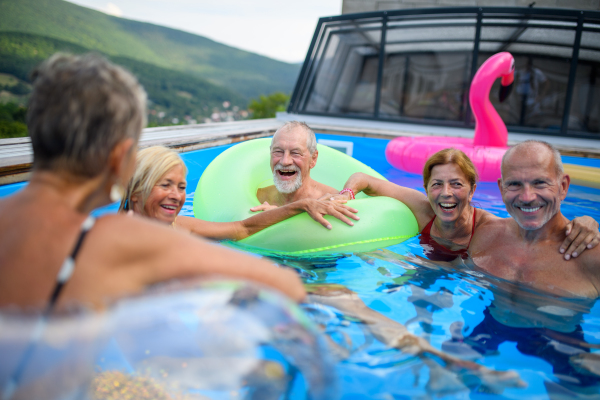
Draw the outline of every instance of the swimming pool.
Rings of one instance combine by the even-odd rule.
[[[441,372],[417,357],[386,348],[358,323],[328,308],[305,307],[314,320],[325,327],[329,336],[347,351],[347,358],[337,364],[342,399],[383,399],[440,396],[470,398],[546,398],[558,396],[597,395],[600,391],[600,378],[586,373],[583,364],[600,366],[578,354],[585,351],[573,341],[583,340],[592,346],[592,353],[600,348],[600,307],[593,302],[568,301],[524,289],[522,299],[505,299],[505,282],[461,271],[459,267],[441,266],[421,260],[423,250],[416,238],[379,252],[356,254],[335,260],[277,260],[298,269],[306,283],[341,284],[357,293],[369,307],[406,326],[410,332],[426,338],[436,347],[464,357],[471,357],[487,367],[499,370],[516,370],[528,384],[528,388],[489,388],[476,379]],[[391,167],[383,157],[387,140],[318,135],[318,139],[354,141],[353,156],[381,173],[393,182],[422,190],[422,176],[402,172]],[[600,190],[573,185],[561,209],[568,219],[587,214],[600,221]],[[560,322],[558,329],[568,330],[580,325],[582,332],[559,335],[532,329],[512,329],[496,322],[488,311],[499,308],[515,300],[520,307],[511,310],[515,321],[526,319],[537,325]],[[496,183],[480,183],[474,198],[474,203],[502,217],[507,217]],[[184,154],[187,164],[200,168],[204,166],[191,154]],[[192,216],[191,191],[182,213]],[[590,160],[565,157],[565,162],[590,164]],[[197,181],[190,179],[189,188],[195,188]],[[199,177],[198,171],[190,171],[190,177]]]
[[[466,371],[443,368],[443,363],[434,357],[421,358],[388,348],[373,337],[363,324],[328,307],[308,304],[303,307],[313,321],[324,327],[327,334],[336,344],[338,386],[341,399],[459,398],[496,399],[596,398],[600,392],[600,377],[591,372],[600,373],[600,361],[593,354],[600,355],[600,306],[594,301],[561,299],[514,285],[477,273],[461,270],[460,265],[443,265],[424,260],[423,250],[417,239],[413,239],[377,252],[350,254],[344,257],[326,259],[276,260],[298,270],[306,284],[341,284],[357,293],[369,307],[405,326],[410,332],[429,340],[434,347],[498,370],[516,370],[527,384],[528,388],[500,387],[486,384]],[[393,169],[383,157],[387,140],[378,139],[317,135],[318,139],[354,141],[354,157],[370,166],[394,182],[422,191],[422,177]],[[568,219],[587,214],[600,221],[600,190],[572,185],[561,209]],[[192,199],[200,175],[213,158],[230,146],[221,147],[181,154],[189,168],[187,200],[181,214],[193,216]],[[507,214],[495,183],[480,183],[473,199],[475,204],[504,218]],[[515,328],[499,323],[494,317],[500,315],[519,325],[552,326],[552,330]],[[0,196],[15,190],[21,185],[0,188]],[[117,207],[113,205],[96,212],[100,214],[114,211]],[[593,161],[565,158],[566,162],[599,163]]]

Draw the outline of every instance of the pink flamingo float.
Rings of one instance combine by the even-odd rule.
[[[514,58],[509,52],[502,52],[494,55],[485,61],[474,76],[470,89],[469,98],[476,122],[474,138],[442,137],[433,136],[419,137],[399,137],[391,140],[385,151],[388,162],[397,168],[409,172],[421,174],[426,160],[433,154],[443,149],[452,147],[463,151],[473,162],[477,170],[481,181],[495,181],[501,176],[500,167],[502,157],[507,149],[507,128],[490,101],[489,96],[492,85],[497,78],[501,78],[500,102],[504,100],[510,92],[514,79]]]

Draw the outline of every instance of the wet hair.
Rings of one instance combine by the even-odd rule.
[[[106,166],[110,153],[116,144],[125,139],[133,138],[137,144],[142,129],[146,123],[146,93],[133,75],[96,54],[77,56],[59,53],[52,56],[33,71],[32,76],[33,88],[29,102],[27,122],[34,155],[34,168],[40,170],[66,171],[73,175],[89,178],[99,175]]]
[[[534,144],[540,145],[546,147],[552,154],[554,160],[555,172],[558,178],[561,178],[564,174],[564,168],[561,157],[560,152],[554,146],[549,143],[544,141],[534,140],[528,140],[520,143],[514,146],[507,150],[502,159],[502,164],[501,171],[503,168],[506,160],[513,152],[522,147],[527,146]]]
[[[424,186],[426,189],[431,177],[431,173],[433,168],[438,165],[455,164],[459,167],[473,189],[477,183],[478,179],[477,171],[469,157],[463,151],[453,148],[449,148],[447,149],[441,150],[429,157],[424,166],[423,171],[423,178]]]
[[[180,165],[183,167],[184,176],[187,175],[187,169],[182,159],[179,154],[172,150],[162,146],[152,146],[139,151],[137,155],[135,172],[129,183],[125,194],[120,204],[119,211],[128,210],[132,209],[131,201],[131,197],[135,195],[139,198],[142,210],[155,185],[159,182],[161,178],[173,168]]]
[[[273,136],[273,140],[277,133],[290,130],[297,128],[302,128],[307,134],[307,147],[311,155],[315,152],[317,148],[317,144],[315,134],[313,130],[304,122],[294,121],[287,122],[277,130]],[[271,144],[272,147],[272,141]]]

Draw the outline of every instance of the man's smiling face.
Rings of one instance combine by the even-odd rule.
[[[307,145],[307,133],[301,128],[291,128],[277,133],[273,139],[271,147],[271,152],[270,165],[273,172],[274,183],[278,191],[282,193],[292,193],[298,190],[302,185],[302,180],[310,175],[310,170],[316,163],[318,151],[311,155]]]
[[[547,147],[539,144],[531,144],[517,149],[509,155],[503,164],[502,171],[502,177],[498,182],[507,211],[524,230],[536,230],[542,228],[560,209],[561,202],[566,196],[569,184],[569,179],[567,175],[557,175],[553,154]]]

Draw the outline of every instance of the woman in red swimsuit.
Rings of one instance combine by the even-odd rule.
[[[471,201],[477,185],[477,172],[471,160],[460,150],[449,148],[436,153],[427,160],[423,172],[423,178],[426,195],[416,190],[405,187],[361,173],[353,174],[343,187],[351,190],[355,194],[362,191],[370,196],[386,196],[395,198],[406,204],[416,217],[421,235],[421,242],[424,246],[426,255],[431,259],[437,261],[450,261],[458,257],[466,258],[471,239],[478,226],[493,218],[499,218],[486,211],[472,207]],[[567,227],[567,236],[560,249],[567,261],[575,250],[579,255],[590,244],[595,247],[599,242],[598,223],[590,217],[581,217],[573,220]],[[578,247],[571,244],[579,234],[586,238]],[[348,191],[341,195],[345,199],[351,197]]]

